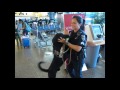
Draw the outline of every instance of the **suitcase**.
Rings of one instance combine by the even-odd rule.
[[[24,48],[27,47],[29,48],[30,46],[30,40],[29,36],[22,36],[22,43]]]

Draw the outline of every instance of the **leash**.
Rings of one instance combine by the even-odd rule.
[[[65,65],[65,69],[64,69],[66,74],[64,78],[67,78],[68,74],[67,67],[67,65],[69,65],[71,61],[71,53],[72,49],[70,49],[70,57],[69,63],[67,63],[68,58],[64,61],[66,62],[64,62],[63,57],[62,55],[62,61],[66,64]],[[62,53],[63,54],[65,54],[69,49],[69,47],[67,50]],[[63,50],[65,50],[65,44],[63,44]]]
[[[65,49],[65,44],[63,44],[62,48],[63,46],[63,50],[64,52],[62,52],[62,61],[64,62],[63,58],[63,54],[65,54],[69,49],[69,48],[65,51],[64,51]],[[66,65],[69,65],[71,61],[71,55],[72,49],[70,49],[70,58],[69,63],[67,63],[68,57],[65,61]]]

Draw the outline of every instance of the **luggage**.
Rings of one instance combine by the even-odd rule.
[[[27,47],[29,48],[30,46],[30,40],[29,36],[25,35],[27,36],[22,36],[22,43],[24,48]]]

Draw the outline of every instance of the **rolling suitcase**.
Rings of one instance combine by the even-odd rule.
[[[27,47],[29,48],[30,46],[30,40],[29,36],[22,36],[22,43],[24,48]]]

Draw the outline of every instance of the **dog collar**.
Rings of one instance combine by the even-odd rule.
[[[62,58],[62,55],[60,54],[61,53],[56,50],[54,50],[53,53],[54,55],[60,58]]]

